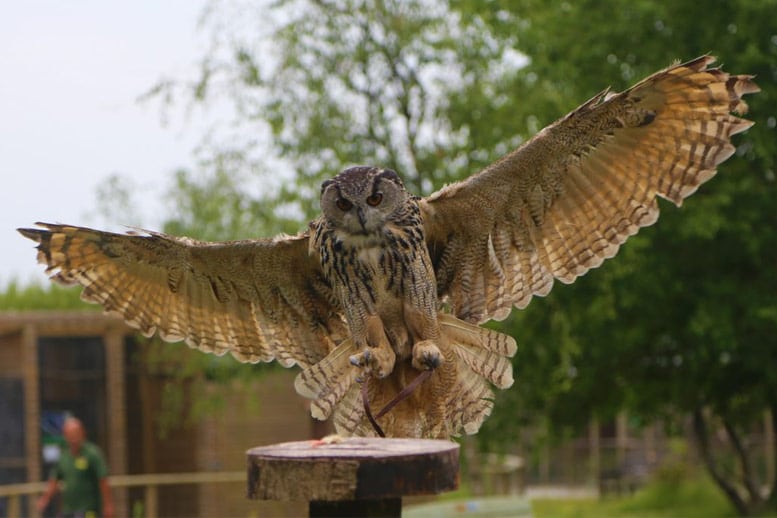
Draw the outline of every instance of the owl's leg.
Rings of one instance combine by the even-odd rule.
[[[445,361],[445,357],[441,350],[441,335],[436,317],[436,312],[428,313],[425,308],[416,307],[406,303],[404,311],[407,326],[415,341],[412,348],[412,366],[418,370],[435,370]]]
[[[380,379],[384,378],[392,372],[396,361],[396,355],[386,335],[381,319],[376,315],[372,315],[366,318],[366,337],[365,335],[366,347],[359,353],[350,357],[349,360],[353,365],[364,368],[365,374],[372,374]]]
[[[449,416],[451,409],[449,405],[449,399],[451,391],[456,385],[457,377],[457,362],[453,358],[452,361],[444,362],[437,371],[427,387],[428,395],[424,400],[427,407],[428,424],[429,428],[427,434],[430,438],[444,439],[449,438],[454,430],[452,430]]]

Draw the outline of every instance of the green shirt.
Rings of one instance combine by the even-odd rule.
[[[101,452],[97,446],[85,440],[78,455],[74,457],[67,446],[62,449],[59,461],[52,471],[52,477],[62,481],[64,485],[62,497],[62,511],[66,513],[91,511],[101,515],[102,508],[101,495],[99,481],[107,476],[107,467]]]

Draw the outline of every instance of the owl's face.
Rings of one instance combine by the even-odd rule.
[[[380,231],[396,212],[405,205],[409,196],[396,172],[392,170],[365,166],[359,166],[344,170],[332,179],[325,181],[321,188],[321,206],[324,216],[331,225],[352,234],[368,235]]]

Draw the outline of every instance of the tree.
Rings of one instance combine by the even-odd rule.
[[[557,287],[546,300],[537,300],[503,324],[521,343],[515,363],[517,386],[503,393],[481,435],[494,441],[539,415],[557,430],[582,426],[592,414],[605,418],[624,408],[647,418],[691,413],[704,460],[713,477],[743,515],[767,505],[777,509],[777,486],[765,500],[756,489],[742,433],[766,407],[777,417],[777,311],[772,287],[777,285],[769,252],[775,250],[775,114],[777,44],[771,23],[777,5],[774,0],[706,3],[515,1],[475,2],[471,0],[391,2],[347,1],[276,2],[271,10],[277,23],[256,37],[233,31],[235,20],[260,20],[244,5],[236,12],[213,10],[204,18],[216,36],[191,91],[196,102],[208,102],[216,91],[228,91],[242,129],[268,133],[277,145],[268,153],[293,171],[294,185],[252,198],[243,196],[229,175],[208,177],[203,183],[183,184],[184,199],[215,180],[226,198],[240,200],[230,212],[229,236],[240,226],[239,210],[284,206],[304,219],[315,213],[319,181],[352,163],[377,163],[398,169],[420,195],[447,181],[473,172],[609,84],[619,90],[676,59],[688,59],[709,51],[720,55],[729,71],[755,73],[763,92],[749,100],[756,126],[739,139],[738,155],[680,211],[664,206],[660,223],[626,243],[618,258],[569,287]],[[739,469],[726,475],[707,444],[712,422],[721,423],[739,459]],[[256,166],[257,146],[249,142],[235,153],[238,167]],[[177,83],[165,83],[159,91],[174,92]]]
[[[202,103],[214,102],[226,89],[242,130],[255,135],[270,130],[274,145],[258,154],[255,139],[230,144],[232,155],[242,155],[242,166],[261,171],[268,154],[293,171],[291,186],[269,197],[297,201],[304,218],[315,214],[319,183],[348,164],[377,163],[400,170],[407,183],[419,194],[428,193],[445,183],[464,175],[515,145],[518,132],[506,127],[509,112],[498,108],[509,101],[508,80],[525,58],[513,50],[510,39],[496,39],[480,16],[466,18],[448,9],[446,2],[435,0],[394,1],[356,0],[345,2],[277,2],[262,7],[261,16],[279,20],[272,30],[249,31],[245,35],[231,31],[235,19],[259,15],[242,3],[233,10],[212,10],[205,19],[216,35],[212,38],[216,43],[200,63],[200,77],[187,83],[164,80],[151,91],[169,100],[188,94]],[[456,111],[449,104],[465,91],[478,96],[476,117],[483,123],[473,126],[451,120]],[[494,125],[493,116],[503,117],[505,124]],[[487,144],[472,148],[473,137]],[[498,127],[472,136],[472,127],[481,130]],[[224,27],[230,27],[230,38],[224,38]]]
[[[707,4],[639,2],[615,7],[614,3],[522,2],[508,7],[516,14],[531,13],[516,37],[520,49],[532,59],[516,78],[542,77],[551,92],[563,91],[563,99],[585,99],[608,83],[618,89],[676,58],[688,58],[709,51],[724,58],[727,70],[755,74],[763,91],[749,100],[756,126],[739,140],[738,157],[722,166],[718,177],[702,188],[680,212],[665,205],[659,223],[626,243],[618,257],[570,287],[556,288],[545,301],[534,301],[526,311],[514,314],[510,323],[520,343],[526,344],[516,356],[517,388],[501,395],[495,418],[486,423],[485,434],[497,429],[502,436],[514,420],[504,414],[505,408],[544,413],[557,429],[582,426],[590,413],[607,419],[623,408],[647,418],[691,414],[700,452],[713,478],[743,515],[777,505],[777,485],[763,498],[743,434],[768,409],[777,416],[777,349],[774,287],[777,283],[774,268],[768,267],[770,250],[774,250],[777,221],[774,216],[775,176],[775,56],[777,45],[766,20],[777,4],[743,1],[716,9]],[[738,467],[727,474],[709,442],[710,429],[720,423],[738,460]],[[545,123],[546,111],[529,106],[528,111]],[[462,1],[462,10],[476,5]],[[494,32],[510,28],[496,24]]]

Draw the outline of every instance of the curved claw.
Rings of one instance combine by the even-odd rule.
[[[364,349],[361,353],[354,355],[350,356],[349,359],[350,363],[355,366],[365,366],[369,364],[371,356],[372,356],[369,349]]]
[[[389,375],[393,369],[396,357],[395,353],[389,348],[373,348],[367,347],[360,353],[349,357],[349,361],[353,366],[364,368],[364,376],[371,374],[380,379]]]
[[[433,370],[439,367],[446,360],[437,345],[432,340],[425,340],[415,344],[413,351],[413,355],[412,366],[418,370]]]

